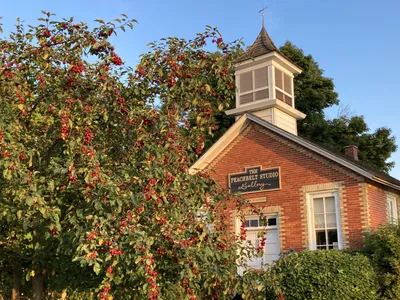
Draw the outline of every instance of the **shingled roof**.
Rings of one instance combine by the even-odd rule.
[[[260,56],[276,51],[276,52],[280,53],[279,49],[277,48],[268,34],[264,26],[262,28],[258,36],[253,44],[249,47],[247,49],[244,53],[237,58],[236,63],[238,63],[242,62],[246,60],[253,59]]]
[[[384,172],[371,167],[360,161],[355,160],[351,158],[344,154],[333,151],[315,143],[309,140],[292,134],[252,114],[247,113],[246,117],[262,126],[266,127],[279,134],[284,136],[289,139],[297,143],[326,157],[343,165],[361,175],[365,176],[365,177],[374,181],[382,180],[385,182],[378,182],[382,184],[388,185],[387,183],[391,184],[396,186],[390,186],[400,190],[400,181]],[[357,171],[361,170],[365,172]]]
[[[241,132],[244,127],[245,122],[251,121],[280,135],[326,158],[339,164],[372,181],[388,186],[397,190],[400,190],[400,181],[397,179],[383,172],[370,167],[359,161],[354,160],[343,154],[335,152],[312,142],[308,140],[292,134],[250,113],[245,113],[242,117],[237,120],[219,140],[190,168],[190,172],[194,173],[207,167],[214,158],[228,144]]]

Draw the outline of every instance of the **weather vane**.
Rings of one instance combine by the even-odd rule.
[[[267,6],[263,7],[261,10],[260,9],[258,13],[262,13],[262,27],[264,27],[264,11],[269,7]]]

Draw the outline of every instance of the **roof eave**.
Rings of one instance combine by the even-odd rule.
[[[381,184],[392,188],[400,191],[400,186],[397,185],[382,179],[376,176],[373,176],[375,177],[371,180]]]

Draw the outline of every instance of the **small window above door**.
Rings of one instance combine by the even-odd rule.
[[[278,226],[277,221],[277,216],[252,216],[254,217],[249,217],[247,218],[245,227],[249,229],[254,228],[274,227]]]

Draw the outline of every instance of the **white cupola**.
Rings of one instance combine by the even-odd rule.
[[[297,120],[303,119],[307,116],[295,108],[294,87],[293,82],[294,76],[302,72],[301,68],[284,56],[274,44],[263,26],[262,30],[253,44],[241,55],[237,59],[235,65],[235,74],[237,90],[236,93],[236,108],[226,111],[227,115],[231,115],[238,118],[245,113],[251,113],[293,134],[297,135]]]

